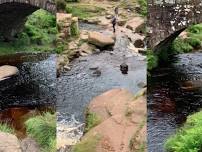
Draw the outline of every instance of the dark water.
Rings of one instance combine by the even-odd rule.
[[[56,63],[56,55],[40,54],[16,54],[18,55],[4,56],[0,56],[0,65],[7,65],[5,64],[16,66],[19,70],[19,74],[6,80],[0,81],[0,110],[6,109],[6,108],[14,106],[33,106],[50,105],[55,104],[56,100]]]
[[[7,124],[12,125],[15,130],[18,137],[23,138],[26,136],[24,122],[30,117],[38,114],[45,111],[50,111],[54,110],[54,106],[56,102],[56,55],[42,54],[16,54],[14,55],[4,56],[0,56],[0,65],[11,65],[16,66],[19,70],[19,74],[17,75],[2,81],[0,81],[0,122],[9,123]]]
[[[148,134],[148,152],[165,152],[163,146],[166,140],[170,135],[174,134],[177,128],[178,128],[185,122],[188,115],[198,111],[202,108],[202,53],[191,53],[187,54],[183,54],[176,56],[173,60],[173,64],[163,67],[152,73],[152,78],[148,80]]]

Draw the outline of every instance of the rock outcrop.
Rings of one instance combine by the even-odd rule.
[[[22,152],[19,140],[18,139],[16,136],[8,133],[0,132],[0,140],[1,138],[0,143],[0,151],[3,152]]]
[[[134,17],[134,18],[130,20],[125,24],[127,24],[126,27],[127,28],[137,33],[143,33],[145,26],[145,22],[143,18],[139,17]]]
[[[102,48],[107,46],[111,46],[114,45],[115,41],[112,37],[108,36],[98,32],[89,32],[88,42],[97,46],[97,47],[101,47]]]
[[[88,108],[90,113],[94,113],[101,119],[101,123],[86,133],[82,139],[80,144],[85,143],[91,142],[96,140],[94,147],[94,152],[126,152],[139,151],[143,146],[146,152],[146,96],[140,96],[136,97],[125,89],[113,89],[93,99],[90,103]],[[144,93],[140,94],[143,95]]]
[[[7,65],[3,65],[5,66],[0,66],[0,81],[7,78],[17,74],[19,72],[17,68],[18,67]]]

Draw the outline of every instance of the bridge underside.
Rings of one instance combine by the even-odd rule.
[[[27,16],[28,16],[38,9],[40,8],[38,8],[27,4],[19,3],[3,3],[5,4],[0,4],[0,34],[4,40],[5,41],[9,41],[13,39],[16,35],[16,34],[22,30],[23,26],[26,21]]]

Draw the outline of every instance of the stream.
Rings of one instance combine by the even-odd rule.
[[[19,53],[12,55],[6,55],[0,56],[0,65],[10,65],[18,67],[19,73],[15,76],[13,76],[0,82],[0,121],[8,123],[14,127],[16,131],[17,136],[21,138],[25,138],[25,132],[24,123],[25,119],[29,118],[33,114],[38,114],[45,111],[49,109],[55,109],[56,97],[56,55],[52,54],[30,53]]]
[[[164,144],[167,138],[168,139],[170,135],[174,134],[177,129],[182,126],[185,121],[187,116],[195,112],[199,111],[202,107],[202,59],[202,53],[189,53],[185,54],[181,54],[174,57],[171,64],[160,68],[152,73],[152,77],[148,81],[148,143],[148,152],[164,152]]]
[[[76,138],[77,140],[82,136],[83,132],[83,125],[85,117],[85,110],[91,100],[95,97],[111,89],[116,88],[124,88],[130,90],[134,94],[141,89],[140,83],[146,83],[146,67],[145,56],[137,56],[132,53],[127,47],[129,43],[128,38],[123,35],[117,36],[115,45],[112,51],[105,50],[85,57],[80,57],[74,60],[71,64],[71,70],[62,74],[58,79],[57,83],[58,89],[57,108],[58,116],[58,126],[62,125],[68,128],[75,127],[79,128],[68,133],[58,130],[59,136],[64,136],[68,138]],[[120,64],[127,63],[129,67],[128,74],[125,75],[121,73],[120,68]],[[81,29],[91,30],[87,28],[94,25],[82,24]],[[102,75],[94,75],[95,70],[93,69],[99,69]],[[100,32],[100,28],[96,27],[90,29],[98,29]]]

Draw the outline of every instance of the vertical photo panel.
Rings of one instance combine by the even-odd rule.
[[[56,87],[56,61],[57,59],[55,43],[57,30],[56,25],[56,18],[55,14],[56,10],[56,6],[54,2],[49,0],[14,0],[0,0],[0,151],[5,152],[10,152],[14,151],[19,152],[56,152],[56,113],[55,109],[57,92]]]
[[[148,85],[147,105],[148,109],[147,126],[148,140],[148,152],[184,152],[193,151],[200,152],[202,143],[201,141],[202,135],[201,136],[202,110],[201,112],[202,104],[202,86],[201,82],[202,70],[201,64],[202,54],[201,52],[202,48],[202,17],[201,12],[202,8],[201,4],[201,0],[192,1],[186,0],[148,0],[148,33],[147,37],[148,53],[147,59],[148,63],[147,81]]]
[[[112,151],[117,152],[147,151],[146,138],[146,90],[146,47],[145,43],[146,29],[146,1],[99,1],[93,0],[69,1],[57,0],[57,25],[58,29],[57,42],[57,51],[58,55],[57,66],[57,87],[58,91],[57,102],[57,151],[88,152],[108,152]]]

